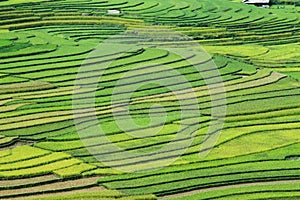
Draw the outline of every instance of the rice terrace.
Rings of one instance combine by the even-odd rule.
[[[181,200],[242,199],[300,199],[300,0],[80,0],[0,0],[0,200],[73,200],[94,200],[98,199],[141,200],[168,199]]]

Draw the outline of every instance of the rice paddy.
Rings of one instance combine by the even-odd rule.
[[[296,199],[300,197],[299,189],[300,173],[299,161],[300,153],[300,100],[300,31],[299,2],[281,0],[267,9],[243,4],[239,1],[219,0],[173,0],[169,1],[155,0],[144,1],[136,0],[75,0],[33,0],[6,0],[0,3],[0,199],[39,199],[43,200],[66,199],[181,199]],[[110,14],[111,10],[119,11],[119,14]],[[205,146],[213,140],[213,146]]]

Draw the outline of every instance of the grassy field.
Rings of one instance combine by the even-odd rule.
[[[298,2],[282,0],[268,9],[245,5],[239,1],[221,0],[168,0],[107,0],[76,1],[66,0],[5,0],[0,3],[0,199],[56,200],[61,199],[118,199],[123,200],[182,199],[298,199],[300,195],[300,100],[300,18]],[[221,133],[212,149],[205,149],[205,143],[215,136],[207,136],[213,123]],[[199,60],[196,51],[186,51],[191,41],[201,47],[202,56]],[[139,45],[146,44],[148,48],[127,49],[138,40]],[[114,42],[100,50],[101,54],[92,54],[109,40]],[[113,144],[134,156],[125,157],[124,151],[112,150]],[[214,108],[222,108],[225,103],[226,107],[220,115],[214,115]],[[109,15],[107,10],[120,10],[120,15]],[[141,39],[137,36],[146,30],[152,30]],[[181,55],[169,49],[175,47],[185,54]],[[105,134],[99,134],[92,127],[100,127]],[[223,85],[225,94],[217,88],[220,81]],[[128,121],[126,107],[128,106],[132,120]],[[188,36],[190,40],[178,39],[178,35]],[[213,89],[207,87],[208,82],[216,84]],[[182,147],[193,138],[184,152]],[[170,149],[163,148],[172,142],[174,146]],[[171,160],[164,168],[158,167]],[[164,113],[165,123],[160,120]],[[212,56],[202,54],[204,50]],[[105,63],[110,67],[103,70]],[[209,66],[213,62],[216,68]],[[94,107],[90,111],[90,102]],[[182,112],[183,107],[189,112]],[[198,156],[207,153],[205,157]],[[148,137],[139,137],[144,134]]]

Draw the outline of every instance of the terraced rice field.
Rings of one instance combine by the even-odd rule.
[[[268,10],[228,0],[172,0],[168,1],[158,0],[75,0],[5,0],[0,3],[0,199],[141,199],[300,199],[300,42],[300,18],[298,2],[281,1]],[[199,52],[186,50],[195,44],[202,48]],[[122,11],[119,15],[108,14],[108,10]],[[112,150],[113,144],[131,155],[119,150]],[[215,141],[212,147],[204,145],[211,140]],[[185,53],[180,55],[169,49],[175,49]],[[99,134],[95,129],[100,127],[105,134]],[[139,44],[128,52],[131,44]],[[164,149],[171,142],[174,147]],[[93,54],[97,49],[102,54]],[[159,103],[164,109],[154,106]],[[211,126],[218,128],[211,132]],[[131,122],[126,116],[130,113]],[[216,108],[221,112],[213,113]],[[132,121],[138,126],[131,126]]]

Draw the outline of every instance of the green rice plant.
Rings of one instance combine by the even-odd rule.
[[[43,156],[50,154],[50,152],[48,151],[37,148],[36,148],[29,146],[19,146],[21,147],[17,147],[11,150],[6,150],[2,151],[1,150],[2,154],[7,154],[9,151],[9,155],[4,157],[1,157],[0,159],[0,163],[3,164],[12,163],[20,161],[26,160]]]
[[[13,0],[0,3],[1,30],[0,35],[1,60],[0,87],[0,134],[0,145],[7,146],[18,140],[35,141],[34,147],[24,146],[0,151],[0,174],[3,179],[28,181],[37,187],[38,181],[29,181],[27,177],[55,174],[65,178],[74,178],[67,183],[77,182],[80,176],[109,175],[99,180],[100,185],[130,194],[156,194],[161,196],[208,188],[213,190],[186,197],[189,199],[208,198],[267,198],[299,196],[296,190],[297,185],[278,183],[283,180],[299,179],[299,168],[297,163],[299,144],[299,90],[297,80],[274,71],[298,78],[298,68],[299,14],[289,9],[263,9],[227,1],[189,0],[182,2],[176,0],[168,1],[86,1],[82,0],[58,2],[22,3],[18,0],[12,7],[5,7],[1,5],[13,5]],[[220,138],[208,156],[201,160],[198,155],[209,127],[211,111],[210,94],[205,88],[205,82],[185,60],[194,62],[192,53],[184,58],[163,50],[153,49],[143,49],[128,53],[123,59],[117,59],[125,52],[121,51],[114,55],[108,50],[105,55],[87,60],[88,63],[110,59],[116,59],[104,74],[95,96],[96,114],[108,138],[117,145],[131,152],[151,152],[160,148],[174,138],[180,127],[190,127],[195,120],[202,122],[193,133],[194,142],[178,160],[166,168],[156,169],[156,165],[172,156],[179,156],[179,151],[176,147],[170,152],[164,152],[153,157],[155,161],[141,163],[143,156],[131,157],[124,160],[124,165],[132,169],[149,165],[157,170],[135,174],[127,174],[105,166],[94,158],[85,147],[82,140],[92,142],[94,150],[99,150],[99,155],[109,153],[107,160],[114,167],[122,156],[120,152],[108,152],[103,149],[109,145],[103,143],[96,133],[87,133],[84,137],[80,137],[73,121],[72,102],[72,94],[77,72],[83,61],[98,43],[113,35],[122,33],[125,29],[147,28],[151,25],[160,25],[164,28],[176,30],[188,35],[201,44],[205,44],[208,51],[217,55],[213,57],[221,74],[226,90],[228,112]],[[152,131],[162,124],[146,128],[121,130],[114,121],[110,104],[111,96],[118,80],[124,73],[131,71],[135,76],[126,77],[130,80],[143,81],[146,74],[158,78],[171,85],[177,77],[168,77],[167,70],[158,65],[166,64],[176,70],[187,79],[195,90],[201,112],[206,116],[199,119],[192,115],[182,119],[179,113],[180,108],[168,89],[149,84],[133,94],[130,109],[134,121],[138,124],[145,125],[149,122],[148,111],[154,102],[163,104],[168,116],[162,129],[156,136],[149,138],[135,138],[129,134],[141,134],[145,131]],[[4,198],[21,195],[38,194],[44,191],[24,191],[30,185],[21,183],[3,191]],[[124,194],[106,195],[98,194],[81,194],[78,198],[95,199],[100,198],[139,199],[156,198],[153,196],[128,196]],[[79,116],[85,119],[80,130],[87,131],[89,127],[97,124],[91,117],[91,112]],[[189,96],[182,84],[178,84],[177,89],[181,94],[182,102],[189,102]],[[118,9],[122,11],[121,16],[107,16],[107,9]],[[207,74],[210,80],[215,80],[214,71],[209,71],[203,66],[201,73]],[[273,181],[277,183],[274,187],[268,185],[258,186],[250,185],[265,181]],[[83,89],[78,96],[84,100],[93,89]],[[93,76],[98,71],[96,64],[94,69],[86,73],[87,77]],[[56,186],[55,192],[76,189]],[[58,199],[74,199],[74,195],[52,197]],[[163,45],[183,45],[181,41],[174,41]],[[242,191],[238,193],[238,188],[231,188],[232,184],[238,184]],[[124,95],[116,94],[119,101],[124,101]],[[123,119],[124,111],[120,110],[116,114]],[[41,186],[47,183],[53,179],[41,180]],[[78,187],[91,187],[90,183]],[[24,186],[24,190],[11,191]],[[182,141],[176,141],[179,147]],[[48,193],[50,189],[41,189]],[[142,70],[134,69],[143,66]],[[219,188],[226,185],[230,188]]]
[[[102,190],[104,191],[92,192],[78,192],[74,194],[70,195],[71,194],[63,195],[55,195],[51,197],[38,197],[30,198],[30,200],[56,200],[60,199],[66,200],[75,199],[97,199],[110,200],[114,199],[127,200],[141,200],[139,199],[148,200],[156,200],[157,198],[153,195],[142,195],[128,196],[124,194],[117,191],[111,190]]]
[[[45,44],[41,45],[38,45],[29,47],[22,49],[19,51],[13,52],[1,53],[0,59],[6,58],[10,58],[20,56],[24,56],[29,55],[40,54],[55,51],[57,47],[55,46],[57,45],[49,44]]]
[[[17,141],[18,137],[7,137],[3,136],[5,137],[0,137],[0,147],[10,146],[8,145],[12,144]]]
[[[89,164],[81,163],[80,164],[71,166],[69,167],[53,171],[55,172],[52,173],[54,173],[60,176],[60,177],[64,177],[77,176],[85,172],[90,171],[98,167]]]
[[[5,171],[12,170],[10,171],[16,170],[29,168],[37,166],[39,166],[54,162],[62,160],[69,159],[71,156],[64,153],[52,153],[52,154],[39,157],[39,158],[28,159],[23,161],[20,161],[12,163],[2,164],[0,167],[0,171]]]
[[[299,183],[296,181],[276,181],[272,182],[265,182],[267,183],[262,182],[250,185],[234,185],[230,187],[222,189],[223,188],[216,188],[211,191],[207,191],[196,193],[192,195],[184,196],[173,199],[179,200],[183,199],[185,200],[201,198],[202,199],[207,199],[214,198],[216,199],[220,198],[225,199],[252,198],[259,199],[272,199],[280,198],[288,199],[288,197],[297,197],[299,194],[297,187],[299,187]]]
[[[165,175],[158,177],[139,178],[138,180],[126,180],[126,187],[122,181],[104,184],[110,188],[117,188],[127,193],[133,194],[144,193],[148,193],[156,191],[158,195],[164,195],[169,193],[183,191],[187,190],[205,188],[215,186],[220,186],[228,184],[247,183],[255,182],[263,180],[268,181],[272,180],[276,181],[282,177],[298,177],[299,175],[296,170],[287,170],[281,169],[277,171],[275,170],[268,170],[266,169],[256,172],[249,168],[247,169],[248,173],[230,173],[222,175],[216,176],[212,176],[204,170],[199,171],[199,173],[188,171],[182,174],[180,173]],[[150,180],[149,185],[148,186],[146,180]],[[257,165],[255,162],[251,165]],[[233,168],[228,171],[232,172]],[[217,170],[219,174],[221,170]],[[237,172],[236,170],[233,171]]]
[[[61,160],[63,161],[58,161],[40,166],[33,167],[31,168],[19,169],[15,170],[1,171],[0,173],[0,177],[18,178],[25,177],[29,177],[46,174],[52,173],[53,171],[71,166],[77,164],[82,163],[79,160],[71,158],[72,159]]]
[[[33,200],[49,200],[66,199],[79,199],[90,198],[88,199],[102,198],[106,199],[113,198],[119,198],[123,196],[124,195],[120,192],[112,190],[101,190],[103,191],[93,192],[84,192],[72,194],[64,195],[59,195],[59,194],[52,197],[40,197],[30,198]]]

